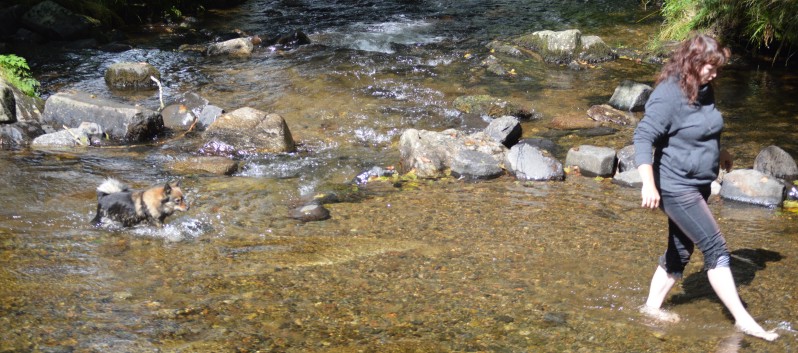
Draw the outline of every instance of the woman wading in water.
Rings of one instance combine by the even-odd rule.
[[[662,310],[661,306],[669,291],[681,277],[695,246],[703,253],[705,267],[712,288],[735,319],[735,326],[744,333],[770,341],[775,340],[779,335],[772,331],[765,331],[748,312],[741,302],[730,269],[730,255],[724,238],[707,205],[711,182],[717,178],[721,165],[729,172],[732,165],[730,154],[719,149],[723,120],[720,112],[716,109],[711,81],[715,78],[718,68],[728,61],[730,52],[710,36],[697,35],[681,43],[659,74],[657,85],[646,104],[644,117],[634,132],[635,159],[642,179],[642,207],[653,208],[661,207],[668,217],[669,231],[667,250],[660,260],[652,279],[646,304],[641,307],[641,312],[656,319],[671,322],[679,322],[678,315]]]

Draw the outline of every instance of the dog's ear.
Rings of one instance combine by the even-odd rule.
[[[179,187],[177,188],[181,187],[181,180],[178,180],[171,183],[172,188],[173,187]]]
[[[167,184],[166,182],[163,188],[163,191],[165,195],[169,195],[171,193],[172,187],[168,181]]]

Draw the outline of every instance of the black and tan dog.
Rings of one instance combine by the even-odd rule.
[[[115,179],[109,178],[97,188],[98,203],[97,208],[97,213],[92,222],[95,226],[102,225],[104,218],[121,223],[125,227],[133,226],[145,221],[152,225],[162,227],[165,219],[176,211],[186,211],[190,208],[185,202],[184,195],[180,187],[180,182],[168,182],[161,186],[153,187],[143,191],[131,191],[127,186]]]

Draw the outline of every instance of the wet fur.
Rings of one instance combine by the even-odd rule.
[[[134,226],[145,221],[151,225],[162,227],[165,219],[176,211],[186,211],[190,208],[185,202],[184,195],[180,187],[180,182],[165,183],[164,185],[150,188],[142,191],[133,191],[116,179],[109,178],[97,188],[97,195],[98,199],[96,216],[91,222],[96,226],[102,225],[104,219],[112,220],[120,223],[126,227]]]

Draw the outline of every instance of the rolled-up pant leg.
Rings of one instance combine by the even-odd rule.
[[[661,198],[662,207],[669,219],[669,234],[668,247],[665,254],[660,258],[660,263],[668,273],[681,276],[696,246],[704,255],[704,265],[707,270],[720,266],[729,267],[729,254],[725,240],[715,220],[710,211],[706,201],[710,193],[710,187],[702,187],[692,192],[676,194],[662,193]]]

